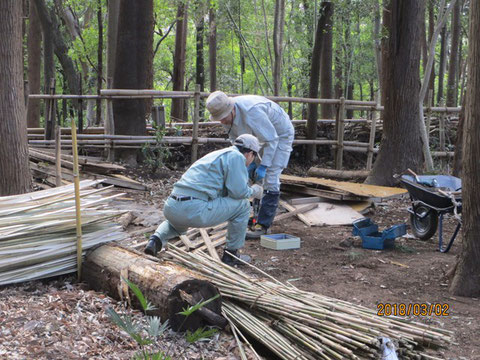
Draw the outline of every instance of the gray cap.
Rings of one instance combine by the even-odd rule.
[[[242,147],[253,151],[258,154],[260,150],[260,145],[258,140],[255,136],[248,134],[243,134],[239,136],[238,136],[233,143],[235,145],[242,146]]]

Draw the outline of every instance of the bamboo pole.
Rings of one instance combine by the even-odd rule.
[[[372,169],[373,161],[375,138],[376,128],[376,124],[380,116],[379,112],[372,110],[373,114],[370,129],[368,148],[367,159],[366,170],[369,171]]]
[[[337,116],[337,121],[336,125],[337,131],[337,148],[335,154],[335,165],[337,170],[340,170],[342,168],[344,140],[344,129],[345,107],[345,99],[343,96],[340,100],[340,104]]]
[[[79,189],[79,173],[78,156],[78,152],[76,134],[76,125],[74,120],[72,118],[71,126],[72,136],[72,140],[73,148],[72,146],[74,169],[73,167],[73,172],[75,195],[76,224],[77,248],[77,275],[78,281],[80,281],[82,272],[82,228],[81,211],[81,207]]]
[[[200,99],[200,85],[196,83],[195,87],[194,108],[193,124],[191,148],[191,161],[192,165],[197,159],[198,157],[198,139],[199,121]]]
[[[61,166],[62,168],[61,149],[61,129],[57,124],[55,127],[55,165],[56,177],[55,175],[56,182],[56,186],[58,187],[62,185],[62,173]]]
[[[110,98],[108,99],[107,100],[107,115],[105,123],[104,132],[105,135],[114,135],[115,132],[114,129],[113,103],[111,98]],[[113,143],[109,141],[107,148],[107,160],[111,162],[114,160],[114,154]],[[112,78],[108,78],[107,87],[110,89],[113,85],[113,80]]]

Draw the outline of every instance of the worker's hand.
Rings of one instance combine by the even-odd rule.
[[[248,166],[247,171],[248,169],[248,176],[250,180],[251,178],[253,182],[254,179],[255,173],[257,166],[255,162],[253,162]]]
[[[252,191],[253,189],[252,197],[256,199],[261,199],[263,195],[263,188],[262,186],[257,184],[253,184],[251,187]]]
[[[257,182],[262,180],[265,178],[267,167],[263,165],[261,165],[257,167],[255,171],[255,181],[257,181]]]

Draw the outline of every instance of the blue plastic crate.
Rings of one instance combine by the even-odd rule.
[[[378,225],[375,224],[368,218],[356,220],[353,224],[353,235],[362,237],[362,247],[368,249],[374,249],[379,250],[391,248],[395,246],[394,242],[395,238],[406,234],[406,225],[404,224],[395,225],[381,232],[378,231]]]

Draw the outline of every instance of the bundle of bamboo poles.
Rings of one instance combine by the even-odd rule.
[[[397,353],[406,359],[435,359],[437,358],[422,351],[423,347],[434,348],[444,347],[451,342],[453,334],[449,331],[423,324],[409,321],[400,317],[379,317],[373,310],[344,301],[301,290],[290,284],[285,285],[258,269],[268,280],[261,280],[254,278],[235,268],[228,266],[201,253],[190,253],[172,246],[168,252],[179,264],[199,273],[216,285],[222,294],[224,315],[230,321],[235,334],[239,333],[244,338],[243,331],[263,344],[280,358],[285,359],[367,359],[378,358],[381,346],[379,337],[389,337],[397,346]]]
[[[76,239],[77,241],[75,204],[73,184],[46,190],[24,194],[5,197],[0,197],[0,285],[8,284],[60,275],[76,271]],[[80,182],[81,213],[83,236],[82,247],[83,253],[93,246],[111,241],[123,240],[125,235],[120,226],[113,223],[111,219],[123,213],[106,207],[110,200],[123,194],[104,195],[110,191],[111,187],[93,189],[101,180],[86,180]]]

